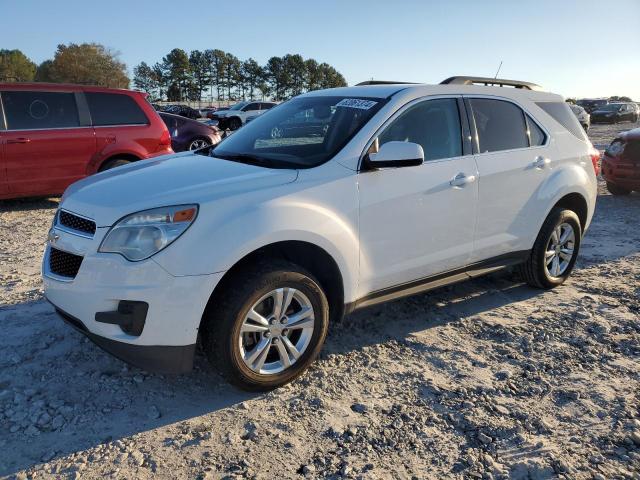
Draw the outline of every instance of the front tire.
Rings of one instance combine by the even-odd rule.
[[[537,288],[550,289],[558,286],[565,282],[571,273],[576,261],[581,241],[582,232],[579,219],[575,212],[560,208],[555,208],[546,219],[539,233],[529,258],[520,268],[523,279],[530,285]]]
[[[624,188],[610,182],[606,183],[608,191],[613,195],[616,196],[622,196],[629,195],[632,191]]]
[[[214,295],[203,320],[202,339],[203,348],[210,362],[231,383],[245,390],[256,391],[270,390],[288,383],[303,373],[319,354],[327,333],[329,318],[329,308],[326,296],[312,274],[293,263],[282,261],[273,261],[239,272]]]

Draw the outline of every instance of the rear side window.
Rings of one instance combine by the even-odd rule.
[[[529,147],[529,143],[525,121],[524,112],[517,106],[509,102],[500,100],[475,98],[470,100],[479,140],[479,152],[484,153]]]
[[[270,109],[276,105],[272,103],[261,103],[261,108],[262,110],[266,110]]]
[[[546,140],[546,135],[542,129],[538,125],[529,115],[526,115],[528,130],[530,141],[530,146],[534,147],[543,145]]]
[[[412,142],[421,145],[424,151],[425,161],[462,156],[462,143],[461,124],[456,99],[437,99],[422,102],[409,108],[390,124],[378,138],[378,142],[380,147],[385,143],[392,141]]]
[[[569,107],[565,102],[536,102],[537,105],[575,136],[583,141],[588,139],[583,129],[578,120]]]
[[[87,92],[85,93],[93,124],[95,126],[131,125],[148,124],[148,120],[146,116],[134,99],[129,96],[124,94],[98,93]]]
[[[57,128],[70,128],[80,126],[78,111],[74,93],[27,91],[2,92],[2,98],[8,130],[48,129]]]

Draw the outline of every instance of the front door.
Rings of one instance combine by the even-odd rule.
[[[1,92],[6,121],[6,130],[0,133],[4,151],[4,158],[9,192],[18,195],[41,195],[62,193],[68,185],[86,175],[88,164],[97,149],[93,128],[81,125],[74,92],[53,92],[8,90]]]
[[[424,148],[425,162],[419,166],[391,168],[360,172],[358,176],[360,199],[360,246],[361,295],[367,294],[466,266],[472,256],[478,192],[477,171],[474,159],[463,145],[463,123],[457,98],[437,98],[414,102],[399,112],[373,143],[374,149],[389,141],[407,141],[419,144]]]

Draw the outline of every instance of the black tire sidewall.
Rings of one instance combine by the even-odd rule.
[[[215,312],[208,327],[213,341],[205,343],[205,352],[216,366],[230,382],[244,389],[253,391],[268,390],[286,384],[301,375],[317,357],[321,349],[328,330],[329,308],[327,299],[319,284],[311,274],[293,264],[286,264],[274,268],[262,267],[257,273],[238,276],[237,282],[232,282],[227,288],[228,292],[236,291],[220,309],[213,307]],[[257,374],[247,367],[242,359],[239,343],[240,329],[248,311],[261,297],[273,290],[281,287],[291,287],[301,291],[310,301],[314,309],[315,323],[314,330],[309,346],[295,364],[281,373],[270,375]]]
[[[565,282],[570,275],[576,263],[581,243],[582,231],[579,219],[572,210],[555,209],[550,214],[544,224],[540,232],[534,248],[533,257],[534,264],[533,266],[536,271],[536,275],[544,288],[552,288],[560,285]],[[552,233],[556,227],[562,223],[566,223],[572,226],[575,235],[574,254],[567,268],[563,274],[558,277],[553,277],[548,274],[546,267],[546,249]]]
[[[130,160],[122,159],[113,159],[109,161],[104,163],[99,170],[101,172],[108,170],[131,163],[131,161]]]

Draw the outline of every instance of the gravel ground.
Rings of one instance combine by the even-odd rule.
[[[35,478],[349,478],[391,478],[640,479],[640,194],[613,198],[602,188],[594,220],[584,242],[577,268],[567,285],[546,293],[526,287],[508,272],[479,279],[362,311],[333,326],[320,360],[298,382],[267,394],[246,394],[227,385],[199,356],[192,374],[175,377],[148,374],[114,359],[60,321],[42,296],[39,268],[44,239],[57,204],[56,199],[0,202],[0,431],[0,477]],[[617,131],[631,128],[627,125],[595,126],[590,133],[596,146],[606,145]]]

